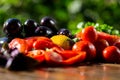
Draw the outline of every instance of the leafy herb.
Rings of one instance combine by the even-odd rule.
[[[77,29],[76,32],[80,31],[84,28],[90,26],[94,26],[95,27],[97,31],[105,32],[113,35],[117,35],[120,36],[119,30],[118,30],[114,27],[106,24],[102,24],[90,22],[84,23],[85,22],[80,22],[77,26],[78,31]]]

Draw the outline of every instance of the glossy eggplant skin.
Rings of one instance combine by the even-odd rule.
[[[11,49],[7,46],[9,44],[5,43],[7,44],[4,43],[0,50],[0,67],[6,68],[6,69],[18,71],[21,70],[19,71],[24,70],[31,70],[36,68],[36,67],[39,63],[39,62],[32,58],[27,56],[22,53],[21,54],[17,48]]]
[[[51,37],[55,34],[54,33],[49,27],[44,26],[40,26],[36,28],[35,33],[36,36],[42,36]]]
[[[65,28],[60,28],[57,33],[59,35],[65,35],[72,39],[73,37],[74,39],[74,35],[72,35],[71,31]]]
[[[42,18],[40,22],[41,27],[42,26],[46,26],[51,29],[54,33],[55,34],[57,34],[58,28],[56,25],[57,25],[56,20],[53,18],[49,16],[46,16]]]
[[[31,19],[27,19],[24,23],[23,26],[23,30],[25,34],[25,38],[26,37],[34,36],[36,34],[34,33],[36,29],[39,25],[38,24],[35,20]]]
[[[22,31],[22,24],[20,20],[15,18],[10,18],[6,20],[3,25],[3,32],[7,35],[13,35],[20,34]]]

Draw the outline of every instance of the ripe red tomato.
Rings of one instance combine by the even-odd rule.
[[[118,39],[112,44],[115,46],[119,48],[120,50],[120,39]]]
[[[93,60],[96,56],[96,48],[95,47],[91,42],[87,41],[81,41],[77,42],[73,45],[72,50],[78,52],[78,53],[82,51],[85,51],[86,53],[86,60],[91,61],[89,60]]]
[[[102,52],[104,49],[105,48],[109,46],[109,42],[108,44],[107,40],[103,39],[99,39],[95,41],[97,42],[94,43],[96,50],[96,59],[98,60],[102,60],[103,56],[102,58]]]
[[[106,47],[103,51],[103,56],[106,61],[112,63],[120,63],[120,50],[115,46],[110,46]]]
[[[86,41],[95,42],[96,41],[98,36],[97,37],[97,32],[95,28],[93,26],[89,26],[89,27],[84,28],[81,33],[81,39]]]

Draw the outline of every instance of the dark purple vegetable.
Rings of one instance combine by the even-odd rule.
[[[42,26],[46,26],[50,28],[54,33],[55,35],[57,33],[58,29],[56,25],[56,20],[54,18],[47,16],[46,16],[42,18],[40,22],[41,27]]]
[[[38,24],[35,20],[31,19],[27,19],[24,23],[23,27],[25,35],[25,37],[34,36],[35,32],[34,34],[36,27],[37,29]]]

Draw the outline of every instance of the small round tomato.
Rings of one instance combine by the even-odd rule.
[[[120,63],[120,50],[115,46],[110,46],[106,47],[103,51],[103,57],[107,62],[114,63]]]
[[[113,45],[119,48],[120,50],[120,39],[117,39],[114,43]]]
[[[84,28],[81,33],[81,39],[86,41],[95,42],[96,41],[98,36],[97,37],[97,32],[95,28],[93,26],[89,26],[85,28]]]
[[[86,53],[86,60],[89,60],[87,61],[92,60],[96,57],[96,48],[95,47],[91,42],[87,41],[80,41],[78,42],[77,42],[73,45],[72,50],[78,52],[78,53],[82,51],[85,51]]]
[[[102,52],[104,49],[105,48],[109,46],[109,43],[104,39],[100,39],[96,40],[96,42],[94,43],[96,50],[96,56],[97,60],[102,60]]]

